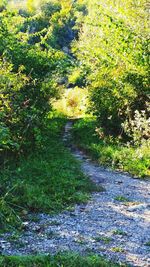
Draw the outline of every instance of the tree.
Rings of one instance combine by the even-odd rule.
[[[91,104],[91,109],[107,132],[120,133],[122,130],[121,123],[129,116],[133,116],[135,109],[145,109],[145,103],[148,99],[148,60],[147,56],[148,46],[147,30],[148,32],[147,12],[144,0],[138,2],[138,4],[133,1],[101,1],[95,0],[93,1],[87,1],[88,9],[88,14],[85,19],[82,28],[79,41],[74,44],[73,49],[82,65],[88,67],[90,71],[90,73],[87,78],[87,82],[90,94]]]

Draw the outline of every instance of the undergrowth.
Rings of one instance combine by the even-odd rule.
[[[73,141],[81,148],[89,152],[91,156],[101,164],[119,170],[123,171],[128,172],[136,177],[149,177],[150,173],[149,166],[150,168],[150,161],[149,146],[145,144],[137,147],[132,146],[128,146],[117,138],[114,138],[102,135],[101,138],[96,131],[97,127],[96,119],[92,118],[87,118],[85,119],[81,119],[77,121],[74,125],[72,132],[73,136]]]
[[[59,117],[54,119],[49,119],[41,140],[40,144],[34,152],[25,157],[21,157],[20,161],[7,166],[0,172],[1,179],[0,194],[1,192],[0,203],[0,228],[3,229],[9,227],[17,226],[21,225],[21,220],[30,212],[58,212],[67,206],[76,203],[84,202],[89,198],[88,193],[94,190],[94,185],[90,182],[88,178],[84,176],[80,169],[80,165],[73,157],[67,148],[64,147],[61,136],[63,128],[67,120]]]
[[[77,254],[65,253],[63,254],[58,254],[54,256],[23,256],[19,257],[13,256],[6,256],[0,257],[0,266],[3,267],[53,267],[103,267],[113,267],[126,266],[124,265],[111,263],[100,257],[96,255],[84,256],[82,257]]]

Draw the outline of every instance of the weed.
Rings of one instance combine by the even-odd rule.
[[[129,202],[129,199],[123,196],[116,196],[115,199],[116,201],[125,202]]]
[[[119,229],[115,230],[113,232],[114,235],[119,235],[126,236],[127,234],[127,233]]]
[[[68,211],[73,212],[74,211],[74,207],[73,206],[69,206],[65,209]]]
[[[112,238],[108,237],[98,236],[93,239],[97,242],[103,241],[105,244],[109,244],[112,240]]]
[[[81,245],[85,245],[86,243],[86,241],[84,237],[83,236],[79,236],[76,240],[75,238],[75,242]]]
[[[119,247],[114,247],[111,249],[112,251],[118,253],[116,252],[120,253],[124,253],[125,251],[123,248]]]

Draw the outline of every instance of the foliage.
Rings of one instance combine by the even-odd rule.
[[[40,1],[28,0],[26,7],[22,4],[22,9],[16,5],[16,10],[5,7],[3,0],[0,16],[1,23],[0,32],[1,41],[0,50],[2,63],[1,68],[8,76],[13,77],[17,84],[20,84],[19,79],[23,79],[24,83],[17,93],[17,98],[15,98],[17,109],[21,113],[19,121],[22,120],[22,126],[18,126],[18,132],[12,132],[12,128],[7,124],[7,138],[9,131],[10,139],[27,130],[21,128],[27,127],[29,119],[35,117],[42,123],[48,111],[51,107],[50,103],[53,98],[58,97],[59,91],[63,84],[70,88],[78,86],[83,88],[87,87],[90,97],[90,105],[89,110],[98,118],[100,125],[107,134],[118,135],[123,131],[122,126],[125,121],[133,120],[135,111],[140,112],[144,109],[146,117],[148,114],[146,106],[148,98],[148,12],[145,0],[141,0],[137,3],[132,0],[122,1],[102,0],[100,4],[98,0],[96,0],[92,3],[88,0],[80,0],[76,1],[64,0],[59,1],[55,0]],[[32,130],[34,123],[37,128],[43,129],[34,119],[32,125],[28,129],[24,144],[27,143],[27,137],[33,144],[35,138]],[[76,97],[72,90],[73,103],[77,102]],[[22,105],[28,101],[28,106],[23,110]],[[7,109],[11,111],[10,106],[13,105],[11,100]],[[63,79],[63,83],[58,82]],[[3,86],[7,87],[7,83]],[[6,117],[4,113],[4,121]],[[22,135],[18,138],[22,139]]]
[[[80,255],[71,253],[60,253],[54,256],[26,256],[22,257],[12,256],[6,256],[0,257],[0,262],[2,267],[30,267],[34,266],[37,267],[57,267],[59,266],[72,267],[117,267],[122,266],[119,264],[111,263],[107,261],[103,258],[99,256],[95,255],[89,255],[81,257]],[[121,265],[124,266],[126,265]]]
[[[139,147],[127,146],[117,138],[114,138],[110,136],[105,136],[101,131],[101,136],[95,131],[97,124],[96,120],[88,118],[86,119],[82,119],[74,124],[73,135],[73,139],[76,144],[91,154],[93,158],[97,160],[100,164],[124,171],[130,173],[134,176],[139,177],[146,177],[150,176],[150,170],[149,172],[150,164],[150,154],[149,156],[150,145],[149,141],[145,142]]]
[[[50,97],[54,96],[54,91],[52,83],[47,81],[47,83],[43,82],[42,83],[34,80],[28,77],[22,73],[22,67],[19,68],[18,73],[14,73],[12,69],[13,65],[7,63],[1,63],[1,69],[0,73],[1,81],[1,91],[0,95],[1,97],[1,112],[2,110],[1,119],[1,124],[3,135],[4,140],[1,140],[1,149],[5,148],[9,149],[16,148],[20,150],[26,145],[30,145],[30,144],[34,145],[34,141],[36,137],[35,128],[41,128],[43,123],[44,118],[47,112],[49,112],[50,106],[49,101]],[[6,147],[4,146],[6,143]]]
[[[8,1],[6,0],[0,0],[0,11],[4,10],[6,5]]]
[[[82,29],[79,35],[79,40],[75,40],[72,45],[72,51],[78,59],[77,69],[71,77],[71,81],[76,82],[78,75],[83,70],[85,80],[84,85],[88,90],[90,103],[89,110],[97,118],[96,121],[82,120],[75,124],[74,129],[74,136],[76,143],[91,152],[93,156],[99,160],[101,164],[114,167],[131,173],[135,176],[145,176],[149,175],[149,118],[149,111],[146,106],[149,102],[148,81],[148,8],[145,0],[141,0],[137,2],[131,0],[121,1],[104,0],[100,1],[96,0],[92,1],[86,0],[87,13],[82,22]],[[130,140],[130,143],[123,143]]]
[[[79,41],[74,42],[72,49],[80,62],[80,65],[88,67],[90,71],[87,77],[87,87],[89,88],[91,103],[90,108],[93,114],[97,116],[106,133],[119,134],[122,130],[121,123],[125,121],[126,118],[133,117],[135,110],[145,110],[145,104],[148,99],[148,16],[148,12],[146,4],[144,0],[136,2],[131,0],[125,1],[115,1],[109,0],[101,1],[95,0],[91,2],[87,0],[88,14],[85,18],[80,35]]]
[[[49,12],[44,3],[41,7],[42,13],[32,16],[29,12],[26,16],[18,11],[9,10],[5,10],[0,13],[0,20],[1,24],[0,31],[0,37],[2,41],[0,45],[0,74],[1,82],[0,103],[2,114],[1,112],[0,131],[1,131],[0,148],[2,152],[2,156],[6,155],[5,151],[9,150],[10,152],[21,153],[28,148],[33,148],[39,135],[43,128],[47,114],[51,109],[51,101],[59,96],[60,87],[56,81],[56,77],[64,76],[66,71],[70,64],[70,59],[64,52],[59,50],[43,47],[42,35],[36,33],[45,31],[49,31],[49,17],[58,12],[60,5],[56,4],[47,3],[49,6]],[[34,35],[32,30],[34,27]]]

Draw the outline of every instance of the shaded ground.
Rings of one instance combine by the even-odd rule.
[[[87,204],[77,205],[73,208],[58,215],[52,216],[42,214],[34,215],[34,221],[24,223],[24,232],[18,237],[7,234],[0,238],[1,250],[4,255],[21,255],[43,253],[54,253],[65,250],[76,251],[84,254],[88,252],[94,252],[104,256],[115,261],[129,263],[133,266],[141,266],[146,267],[150,266],[150,207],[150,182],[142,180],[134,179],[126,175],[114,172],[95,165],[83,152],[73,148],[72,152],[75,157],[81,161],[83,171],[90,176],[93,181],[103,186],[105,191],[92,194],[91,199]],[[72,123],[68,122],[65,129],[64,140],[67,144],[70,137],[70,131]]]

